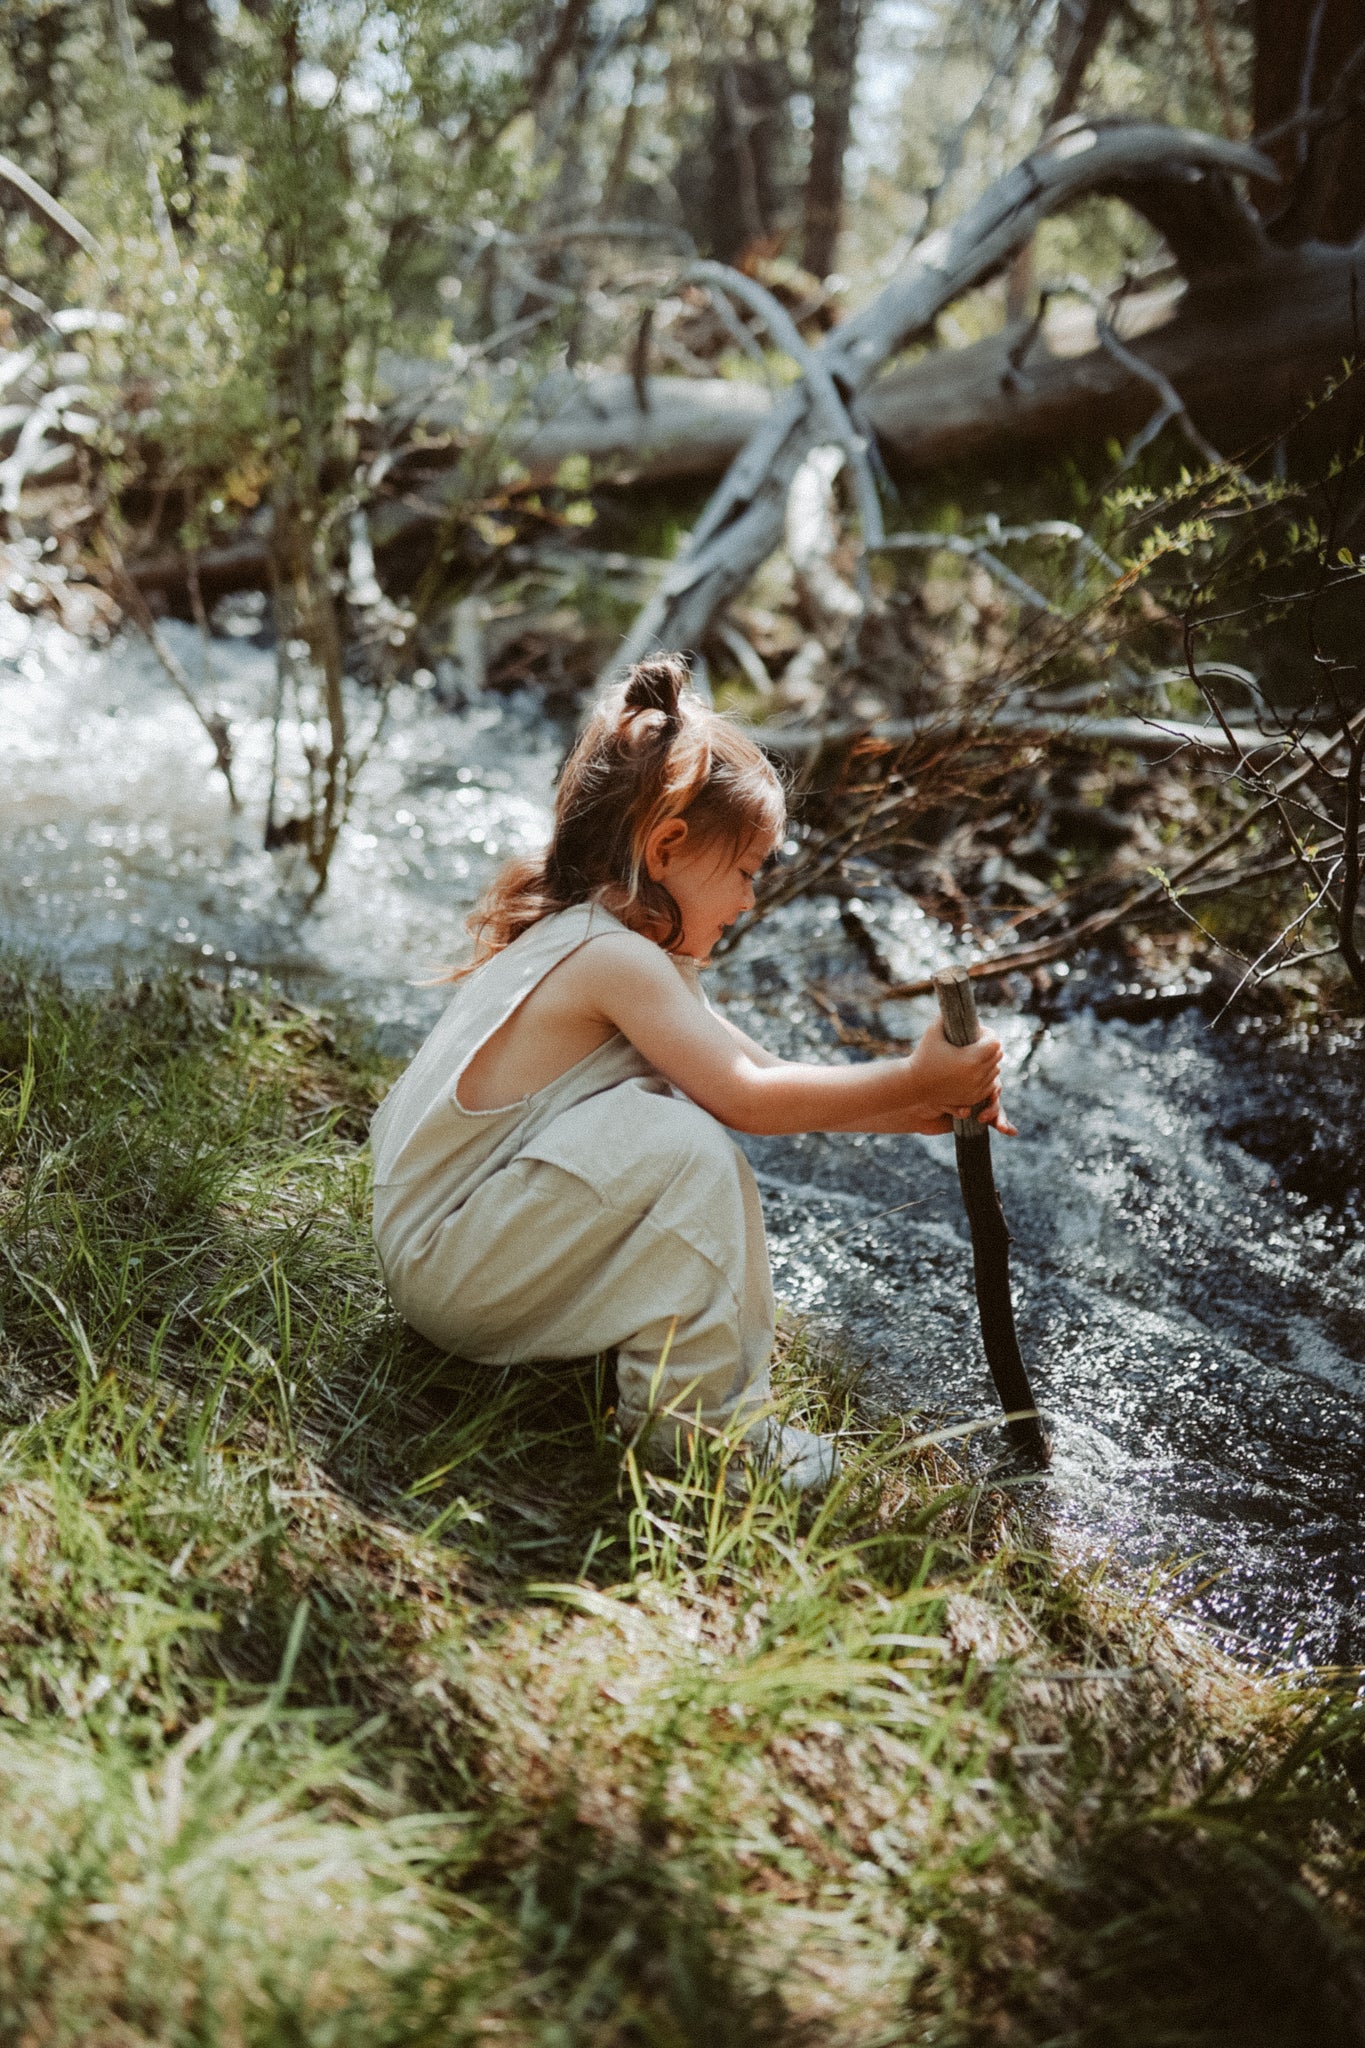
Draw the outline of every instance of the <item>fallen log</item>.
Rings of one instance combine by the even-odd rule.
[[[1130,351],[1173,385],[1201,432],[1230,451],[1287,428],[1356,347],[1360,292],[1365,286],[1365,253],[1315,244],[1284,250],[1267,243],[1264,259],[1249,269],[1224,272],[1132,298],[1113,322]],[[941,349],[881,376],[865,393],[861,414],[894,477],[904,480],[957,464],[1007,461],[1042,450],[1128,439],[1152,414],[1152,387],[1097,343],[1093,316],[1076,310],[1043,324],[1021,352],[1030,330],[1025,321],[964,348]],[[552,482],[566,458],[587,457],[595,483],[624,484],[719,477],[771,414],[775,400],[767,386],[736,380],[650,376],[642,411],[633,378],[623,373],[563,378],[533,401],[538,414],[525,433],[506,442],[505,474],[539,487]],[[381,544],[448,512],[462,487],[454,476],[426,476],[376,511],[376,542]],[[426,436],[461,435],[467,422],[455,395],[437,395],[426,402],[411,388],[401,402]],[[412,457],[428,468],[451,458],[432,445]]]
[[[620,484],[714,478],[721,475],[772,409],[768,387],[735,380],[649,377],[642,412],[631,376],[604,374],[557,377],[528,401],[531,418],[504,439],[500,471],[504,481],[538,489],[555,484],[566,460],[587,458],[593,482]],[[468,495],[469,485],[458,460],[477,441],[463,394],[447,381],[433,383],[432,366],[391,360],[385,365],[391,400],[382,428],[390,434],[398,420],[412,444],[397,453],[368,515],[372,545],[380,552],[438,527]],[[210,600],[238,589],[268,587],[270,576],[269,538],[259,532],[203,551],[198,558],[199,581]],[[177,593],[186,587],[187,562],[182,550],[166,550],[130,563],[130,573],[140,590]]]
[[[554,482],[566,457],[587,457],[595,481],[704,476],[730,459],[730,473],[693,536],[689,549],[636,623],[617,665],[655,644],[691,645],[780,539],[787,487],[814,445],[832,438],[848,447],[866,523],[877,517],[858,454],[866,433],[914,443],[917,420],[904,420],[905,391],[891,387],[892,418],[881,419],[888,397],[876,380],[886,361],[931,330],[939,311],[999,270],[1042,219],[1090,191],[1118,193],[1165,231],[1186,276],[1213,284],[1218,251],[1252,268],[1274,254],[1255,217],[1233,191],[1231,173],[1274,176],[1273,165],[1250,145],[1144,123],[1112,123],[1054,131],[951,229],[927,238],[883,293],[813,350],[784,330],[772,339],[797,354],[802,381],[776,398],[759,385],[730,380],[649,378],[640,370],[586,377],[562,372],[532,395],[529,426],[504,436],[504,474],[534,485]],[[431,472],[461,452],[468,446],[469,425],[461,374],[388,358],[390,428],[401,421],[418,435],[410,450],[395,449],[387,485],[390,495],[371,515],[376,545],[391,544],[424,523],[442,519],[466,487],[461,477]],[[712,264],[706,281],[752,299],[757,286]],[[1004,368],[1022,390],[1028,375],[1007,359]],[[1098,349],[1112,375],[1123,368]]]
[[[211,601],[235,591],[269,588],[271,573],[270,542],[263,536],[251,536],[226,545],[202,551],[194,560],[202,592]],[[151,592],[178,593],[188,589],[191,562],[184,550],[174,549],[130,561],[126,566],[127,579],[144,594]]]
[[[1319,747],[1330,745],[1334,736],[1316,731],[1284,736],[1247,725],[1198,724],[1161,715],[1100,717],[1040,712],[1021,707],[1001,709],[984,722],[940,713],[877,722],[837,720],[825,724],[791,725],[766,724],[749,728],[749,735],[767,751],[786,757],[807,758],[857,739],[900,746],[931,734],[977,731],[982,740],[1003,734],[1024,742],[1032,738],[1069,740],[1083,746],[1110,746],[1163,758],[1190,748],[1264,766],[1265,756],[1285,751],[1297,742]]]
[[[1154,295],[1118,326],[1129,350],[1171,383],[1197,426],[1215,445],[1232,452],[1287,429],[1359,345],[1359,308],[1365,284],[1365,251],[1309,245],[1269,252],[1254,269],[1199,281],[1178,294]],[[1045,326],[1022,354],[1027,325],[1019,321],[1003,332],[961,349],[938,352],[884,377],[869,395],[864,411],[892,474],[903,477],[986,460],[995,466],[1045,450],[1131,438],[1153,412],[1152,387],[1095,342],[1074,349],[1077,321],[1061,327],[1059,348]]]
[[[934,313],[1004,260],[1026,224],[1090,188],[1120,192],[1166,230],[1185,274],[1171,289],[1132,296],[1112,319],[1125,351],[1175,390],[1201,434],[1229,451],[1288,428],[1357,346],[1365,251],[1317,244],[1279,247],[1246,223],[1232,205],[1221,165],[1248,166],[1257,153],[1166,129],[1112,127],[1057,139],[1050,166],[1044,149],[996,187],[951,237],[916,252],[905,276],[861,314],[834,330],[821,350],[841,391],[856,392],[860,422],[899,479],[988,460],[994,467],[1044,450],[1131,437],[1153,413],[1152,382],[1098,341],[1093,314],[1075,307],[1032,328],[1017,322],[1001,334],[876,375],[881,363],[931,326]],[[809,447],[828,435],[803,383],[783,392],[743,380],[561,371],[525,398],[530,417],[500,436],[500,478],[535,488],[555,483],[567,458],[587,458],[592,484],[708,479],[733,468],[726,505],[708,519],[623,651],[645,635],[695,645],[717,606],[737,590],[781,533],[785,491]],[[388,400],[378,431],[393,452],[370,518],[374,545],[382,551],[442,522],[469,489],[460,459],[488,434],[469,414],[464,378],[453,369],[389,356],[382,365]],[[213,594],[267,581],[268,548],[245,537],[201,557],[201,580]],[[171,589],[184,582],[184,559],[169,553],[129,565],[140,587]],[[1207,233],[1201,246],[1192,194],[1203,194]],[[1125,181],[1115,166],[1138,167]]]
[[[1173,385],[1199,428],[1214,443],[1232,451],[1287,428],[1358,345],[1365,250],[1313,244],[1283,249],[1267,242],[1262,259],[1247,269],[1221,271],[1129,300],[1113,323],[1130,350]],[[962,463],[1006,460],[1044,449],[1128,439],[1152,413],[1152,387],[1097,343],[1093,317],[1082,311],[1043,324],[1025,350],[1026,322],[963,348],[941,349],[882,376],[866,391],[861,412],[894,475],[907,478]],[[719,475],[773,411],[773,394],[763,385],[719,378],[649,377],[647,410],[641,411],[632,378],[623,373],[562,380],[523,440],[508,443],[508,470],[539,484],[551,482],[566,457],[585,456],[597,482],[661,481]],[[454,482],[442,479],[419,487],[409,523],[446,508],[454,497]],[[420,408],[421,425],[432,435],[457,429],[461,409],[449,397]],[[404,507],[394,503],[381,517],[393,531],[403,524]]]
[[[628,373],[564,373],[549,380],[525,400],[528,416],[502,438],[502,478],[538,489],[555,483],[566,460],[587,458],[593,480],[620,483],[714,477],[720,475],[771,412],[773,400],[767,385],[720,378],[649,377],[639,382]],[[375,545],[382,546],[426,523],[443,518],[469,489],[459,474],[427,475],[414,482],[408,472],[450,462],[470,443],[468,396],[459,380],[433,385],[429,366],[403,366],[391,361],[385,365],[390,385],[406,383],[391,403],[425,442],[393,466],[389,487],[393,495],[377,503],[370,517]],[[420,367],[426,388],[410,373]],[[448,453],[439,446],[442,436],[451,444]]]

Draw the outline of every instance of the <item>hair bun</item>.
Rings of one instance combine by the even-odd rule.
[[[690,684],[689,670],[681,657],[674,655],[657,655],[636,664],[629,673],[625,688],[624,705],[627,712],[649,710],[662,712],[669,721],[678,720],[680,695]]]

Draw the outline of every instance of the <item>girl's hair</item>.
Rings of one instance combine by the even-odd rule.
[[[467,921],[476,943],[475,959],[449,976],[456,980],[547,916],[609,890],[618,913],[634,910],[667,951],[682,937],[682,917],[670,892],[646,873],[644,846],[659,823],[682,818],[698,843],[727,842],[737,851],[755,832],[776,840],[786,818],[780,779],[760,748],[692,691],[685,661],[663,654],[643,661],[600,703],[564,765],[558,784],[552,840],[542,856],[511,861],[502,869]]]

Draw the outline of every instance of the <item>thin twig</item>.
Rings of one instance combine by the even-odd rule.
[[[215,765],[224,778],[232,812],[242,809],[232,775],[233,750],[228,722],[220,713],[204,710],[184,668],[163,637],[142,592],[129,573],[120,548],[106,529],[101,538],[104,553],[125,609],[145,637],[161,668],[193,713],[214,747]]]

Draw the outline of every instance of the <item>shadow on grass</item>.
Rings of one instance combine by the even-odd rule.
[[[1109,1833],[1077,1866],[1055,1903],[1066,1934],[1080,2015],[1072,2038],[1083,2048],[1158,2048],[1184,2041],[1239,2048],[1359,2048],[1365,2041],[1365,1953],[1330,1904],[1330,1890],[1314,1882],[1312,1849],[1280,1817],[1263,1833],[1237,1825],[1202,1823],[1197,1812],[1162,1824],[1138,1825]]]

